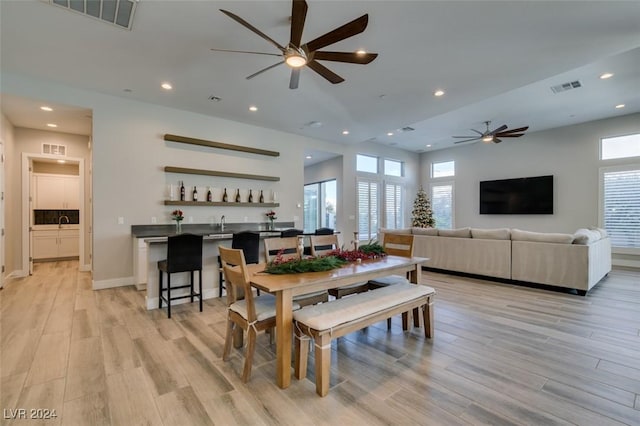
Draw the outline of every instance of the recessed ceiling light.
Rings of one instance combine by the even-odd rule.
[[[608,72],[606,73],[601,74],[599,78],[602,79],[608,79],[610,78],[615,74],[611,73]]]
[[[393,136],[394,133],[393,132],[389,132],[388,131],[387,136]]]
[[[166,82],[165,82],[161,84],[161,87],[166,90],[170,90],[172,89],[172,85],[170,83]]]
[[[356,53],[362,55],[368,53],[365,50],[361,49],[359,50],[357,50]]]
[[[47,126],[50,127],[54,128],[58,127],[57,124],[52,123],[48,123]]]
[[[249,107],[249,110],[253,112],[257,111],[258,109],[257,107],[252,105],[252,106]]]
[[[64,160],[57,160],[57,163],[61,164],[65,164],[67,162]]]
[[[431,144],[427,144],[426,147],[429,148],[433,146]]]
[[[625,107],[625,104],[619,104],[615,106],[616,109],[620,109]]]
[[[349,133],[349,131],[347,130],[343,130],[342,133],[344,135],[348,135]]]
[[[446,93],[442,90],[436,90],[433,94],[434,96],[439,97],[443,96]]]
[[[41,106],[40,109],[44,111],[50,112],[54,110],[51,107],[47,106]]]
[[[313,157],[310,155],[305,156],[306,159],[310,159]]]

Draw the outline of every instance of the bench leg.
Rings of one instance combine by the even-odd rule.
[[[294,369],[295,377],[299,380],[306,378],[307,369],[308,363],[309,345],[309,341],[306,337],[306,335],[299,330],[298,327],[293,328],[295,332],[294,355],[295,355],[294,362]]]
[[[434,316],[433,297],[429,297],[426,304],[423,306],[424,328],[426,338],[432,338],[434,334]]]
[[[328,333],[318,337],[315,341],[315,363],[316,385],[316,390],[317,394],[323,397],[327,395],[329,390],[331,354],[331,337]]]
[[[402,315],[402,323],[403,331],[407,331],[408,329],[408,312],[403,312]]]
[[[420,327],[419,310],[418,308],[414,308],[413,311],[413,319],[414,327]]]

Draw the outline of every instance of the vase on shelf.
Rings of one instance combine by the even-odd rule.
[[[274,226],[274,221],[272,220],[270,220],[268,226],[268,230],[273,231],[275,229]]]
[[[176,220],[176,234],[180,234],[182,233],[181,222],[180,220]]]

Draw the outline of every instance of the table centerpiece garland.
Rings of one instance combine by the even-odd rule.
[[[280,252],[274,260],[268,263],[264,271],[271,274],[286,274],[312,272],[321,272],[339,268],[351,262],[355,262],[363,260],[377,258],[385,255],[383,248],[377,243],[373,242],[365,245],[361,245],[357,250],[350,250],[336,249],[321,257],[313,257],[298,259],[284,259]]]

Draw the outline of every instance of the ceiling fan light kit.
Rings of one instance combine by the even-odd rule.
[[[267,55],[281,57],[281,61],[250,75],[245,79],[250,79],[283,63],[292,68],[291,73],[289,88],[294,89],[298,88],[300,70],[306,66],[333,84],[342,83],[344,79],[318,62],[318,60],[358,64],[364,65],[369,63],[377,57],[377,53],[367,53],[362,51],[354,52],[338,52],[320,51],[320,49],[351,37],[364,31],[368,23],[368,14],[363,15],[313,40],[301,45],[301,41],[308,7],[305,0],[292,0],[290,42],[284,47],[242,18],[231,12],[221,9],[220,11],[243,26],[267,41],[277,48],[281,53],[272,53],[219,49],[210,49],[214,51]]]

